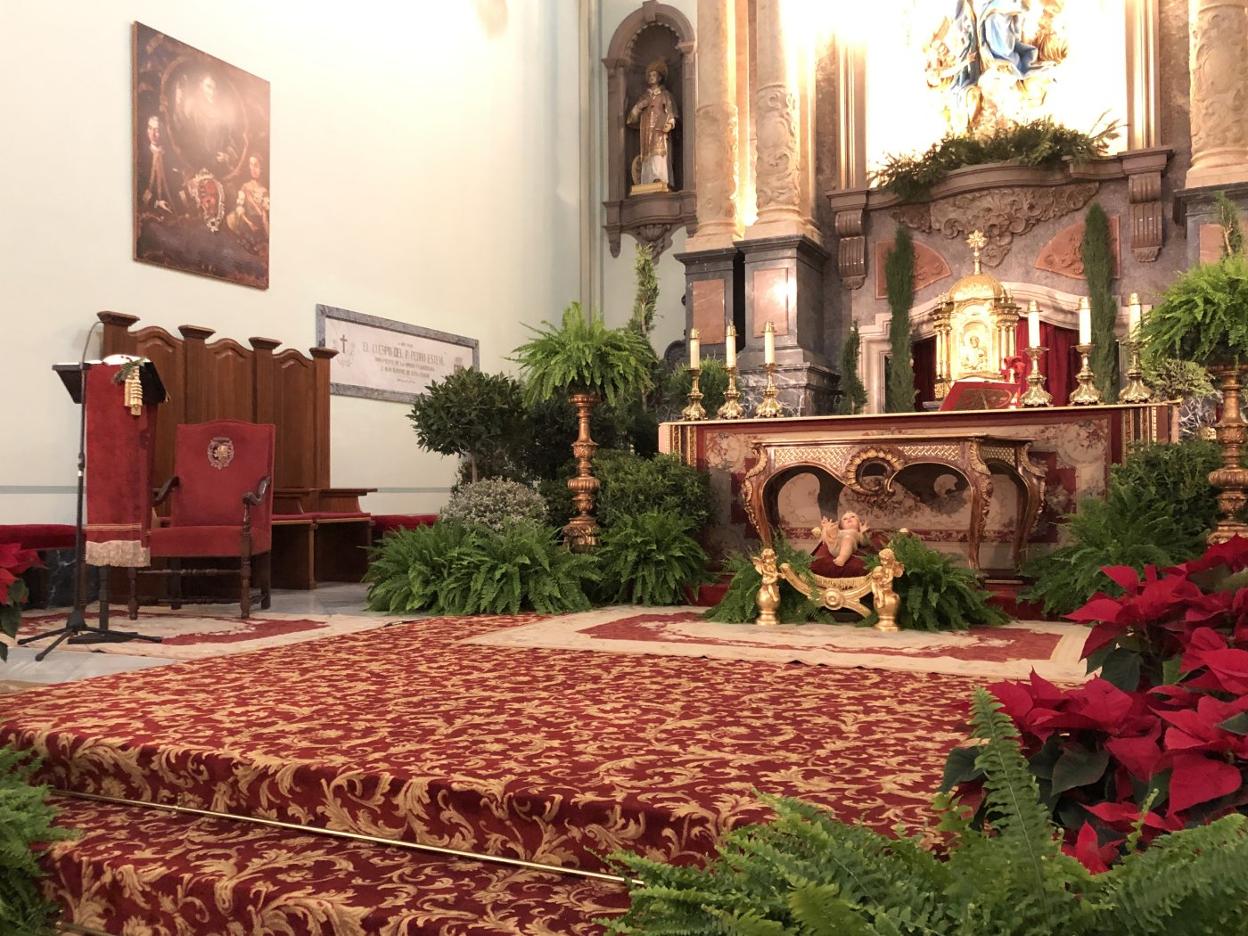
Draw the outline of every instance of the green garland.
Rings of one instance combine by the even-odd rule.
[[[1112,291],[1113,261],[1108,217],[1099,203],[1094,202],[1087,211],[1081,249],[1085,276],[1088,284],[1093,346],[1091,361],[1097,386],[1105,403],[1113,403],[1117,398],[1118,376],[1118,347],[1115,332],[1117,308]]]
[[[873,183],[896,194],[904,201],[921,200],[952,171],[968,166],[999,162],[1011,162],[1036,168],[1056,168],[1066,160],[1083,161],[1106,157],[1110,141],[1118,134],[1119,126],[1115,121],[1090,134],[1064,127],[1046,118],[1017,126],[997,130],[986,136],[948,135],[919,156],[888,156],[884,167],[872,175]]]
[[[886,412],[912,412],[915,408],[915,393],[910,315],[914,296],[915,251],[912,236],[906,228],[898,228],[894,245],[885,262],[886,289],[891,315],[889,333],[891,356],[886,393]]]
[[[858,326],[854,323],[842,348],[841,367],[841,396],[837,404],[836,413],[851,415],[861,412],[867,400],[866,390],[859,375],[858,368],[860,348],[860,336]]]

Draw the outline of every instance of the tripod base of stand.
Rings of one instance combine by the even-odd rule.
[[[71,610],[64,627],[19,639],[17,644],[22,646],[51,637],[57,638],[35,656],[36,662],[42,662],[61,642],[83,645],[126,642],[130,640],[142,640],[154,643],[162,643],[162,637],[141,634],[136,632],[111,630],[109,626],[108,567],[101,567],[99,627],[92,627],[87,624],[83,609],[77,606]]]

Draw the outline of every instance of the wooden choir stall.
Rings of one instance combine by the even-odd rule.
[[[116,312],[100,312],[104,327],[102,355],[127,354],[151,359],[162,376],[169,395],[157,418],[153,478],[172,476],[176,425],[222,419],[235,419],[275,425],[272,575],[274,587],[308,589],[327,581],[360,581],[367,567],[367,551],[371,543],[371,516],[360,508],[360,498],[374,488],[333,488],[330,479],[330,359],[338,352],[329,348],[311,348],[307,355],[290,347],[279,351],[280,340],[252,336],[246,346],[228,338],[209,341],[214,329],[193,325],[178,326],[178,337],[157,326],[136,327],[138,317]]]

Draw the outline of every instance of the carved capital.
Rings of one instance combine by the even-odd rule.
[[[1027,233],[1039,223],[1055,219],[1082,209],[1095,195],[1099,187],[1098,182],[1083,182],[1049,187],[1010,187],[954,195],[922,204],[907,205],[892,211],[893,216],[900,224],[925,233],[937,232],[950,239],[962,239],[975,230],[983,231],[988,242],[981,254],[985,266],[998,267],[1009,253],[1015,237]]]

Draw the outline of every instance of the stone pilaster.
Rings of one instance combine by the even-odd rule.
[[[736,59],[735,0],[698,0],[698,103],[696,115],[697,232],[688,242],[689,251],[727,249],[740,234],[737,203],[738,113],[736,102]]]
[[[1248,181],[1248,75],[1248,0],[1189,0],[1192,159],[1186,178],[1186,189],[1222,186]]]

